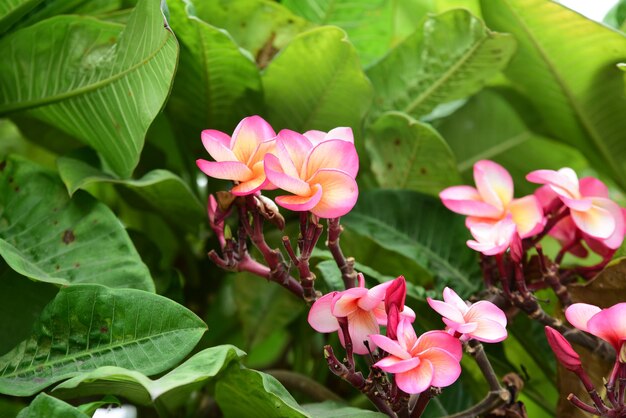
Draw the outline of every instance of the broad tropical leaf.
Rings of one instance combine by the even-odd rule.
[[[492,32],[478,19],[465,10],[457,9],[426,18],[420,28],[392,50],[380,61],[368,69],[367,73],[375,88],[373,116],[385,111],[394,110],[404,112],[416,118],[424,117],[430,113],[439,105],[470,96],[476,92],[506,65],[515,49],[515,40],[511,35]]]
[[[84,192],[79,192],[70,199],[65,188],[57,176],[27,161],[13,157],[0,162],[0,206],[2,213],[0,224],[0,254],[11,267],[19,273],[35,280],[65,285],[80,283],[96,283],[114,287],[128,287],[154,291],[154,285],[148,269],[139,256],[122,225],[109,208]]]
[[[40,418],[44,417],[49,418],[86,418],[90,417],[78,409],[68,404],[61,400],[55,398],[44,393],[40,393],[27,408],[23,409],[17,416],[17,418]]]
[[[0,0],[0,34],[7,30],[10,26],[44,0]]]
[[[97,285],[77,285],[62,289],[52,302],[46,307],[33,327],[31,336],[0,358],[0,393],[18,396],[29,396],[56,382],[105,366],[119,366],[148,375],[159,373],[170,368],[183,358],[196,344],[206,329],[205,325],[195,314],[170,299],[139,290],[129,289],[111,289]]]
[[[383,418],[388,416],[379,412],[370,411],[347,406],[336,402],[326,401],[321,403],[307,404],[301,406],[313,417],[318,418]]]
[[[540,112],[553,137],[565,142],[582,151],[598,170],[612,175],[622,188],[626,188],[626,142],[623,137],[626,130],[626,99],[621,71],[615,66],[626,57],[626,35],[590,20],[575,12],[554,2],[546,0],[507,0],[497,1],[481,0],[483,14],[489,26],[495,29],[510,32],[515,36],[519,43],[518,52],[507,69],[506,74],[516,87],[522,90]]]
[[[164,20],[157,1],[140,0],[127,26],[101,22],[92,18],[73,16],[57,16],[11,34],[0,41],[0,55],[13,58],[0,62],[0,114],[27,110],[32,115],[65,131],[96,149],[112,169],[123,178],[129,176],[137,164],[143,145],[145,133],[167,97],[176,65],[177,47],[173,34],[164,27]]]
[[[309,129],[328,130],[340,126],[358,127],[370,103],[371,97],[371,86],[361,69],[355,50],[346,38],[345,32],[335,27],[321,27],[304,33],[298,36],[272,61],[263,74],[262,78],[270,122],[278,126],[304,132]]]
[[[366,145],[372,164],[372,169],[381,187],[389,189],[406,189],[436,195],[444,188],[460,183],[461,179],[457,170],[454,156],[450,148],[436,130],[429,125],[420,122],[405,114],[394,112],[389,112],[381,116],[369,126],[366,138]]]

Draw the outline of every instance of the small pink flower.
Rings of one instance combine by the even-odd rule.
[[[608,189],[601,181],[591,177],[587,177],[579,180],[575,172],[570,168],[563,168],[557,171],[551,170],[539,170],[529,173],[526,177],[528,181],[541,184],[546,184],[570,210],[570,215],[574,223],[582,232],[595,239],[601,240],[606,247],[615,249],[620,246],[624,238],[624,216],[620,207],[608,198]]]
[[[270,182],[277,187],[293,194],[276,197],[276,201],[278,205],[294,211],[310,211],[321,218],[333,218],[343,216],[355,206],[358,195],[358,188],[355,179],[359,166],[358,157],[353,143],[343,139],[326,139],[329,134],[320,139],[318,134],[307,133],[318,142],[314,143],[305,136],[291,130],[282,130],[278,135],[276,141],[276,155],[268,153],[265,157],[265,171]]]
[[[467,246],[488,256],[504,253],[510,246],[517,233],[516,229],[516,225],[509,215],[502,220],[494,223],[476,223],[470,226],[470,232],[475,240],[467,240]]]
[[[339,292],[332,292],[321,297],[312,305],[308,317],[308,321],[312,328],[321,333],[329,333],[339,331],[340,327],[337,318],[347,318],[349,334],[353,344],[354,354],[367,354],[368,350],[363,341],[369,342],[372,351],[375,347],[368,335],[380,333],[380,325],[387,325],[387,317],[385,312],[384,299],[386,291],[393,281],[387,282],[366,290],[363,276],[359,274],[359,286]],[[409,307],[405,307],[400,315],[407,318],[412,322],[415,318],[415,314]],[[343,333],[339,332],[340,341],[345,348]]]
[[[576,328],[594,335],[610,343],[615,349],[618,354],[623,343],[626,339],[626,303],[619,303],[607,309],[602,309],[593,305],[582,303],[575,303],[568,307],[565,313],[567,320]]]
[[[202,159],[196,161],[198,168],[209,176],[220,179],[231,180],[237,183],[231,191],[234,195],[241,196],[251,194],[262,189],[273,188],[268,182],[264,170],[264,160],[265,154],[273,150],[276,135],[273,129],[265,120],[258,116],[245,117],[239,124],[231,137],[217,130],[202,130],[202,143],[215,162]]]
[[[574,371],[581,370],[582,366],[579,356],[573,349],[570,343],[556,330],[546,325],[545,330],[546,337],[549,344],[557,359],[567,370]]]
[[[457,380],[461,372],[460,361],[462,357],[462,347],[458,339],[443,331],[432,331],[424,333],[418,338],[408,320],[404,319],[399,322],[396,332],[397,342],[383,335],[370,335],[371,340],[379,347],[390,355],[378,361],[375,366],[386,372],[394,374],[396,384],[400,389],[409,394],[415,394],[423,392],[431,386],[444,387],[451,385]]]
[[[464,301],[451,289],[446,287],[443,292],[444,301],[434,300],[427,297],[427,301],[431,308],[443,316],[443,321],[447,326],[447,331],[462,334],[461,339],[465,341],[471,339],[475,339],[483,342],[494,343],[502,341],[507,338],[506,326],[507,322],[506,316],[502,310],[492,303],[488,301],[482,301],[472,304]]]
[[[466,221],[468,227],[478,224],[494,224],[510,216],[516,227],[521,238],[526,238],[540,232],[545,222],[542,209],[534,195],[530,195],[517,199],[513,199],[513,182],[509,173],[501,166],[493,161],[481,160],[474,165],[474,178],[477,188],[466,186],[453,186],[442,191],[439,196],[446,207],[454,212],[469,216]]]

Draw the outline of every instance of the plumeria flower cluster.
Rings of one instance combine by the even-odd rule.
[[[577,407],[594,415],[605,417],[617,417],[626,416],[625,392],[626,388],[626,320],[626,303],[619,303],[606,309],[602,309],[593,305],[582,303],[576,303],[568,307],[566,311],[566,317],[569,323],[579,330],[589,333],[607,342],[615,351],[615,362],[612,370],[605,382],[606,396],[608,403],[601,398],[588,375],[583,368],[580,358],[569,342],[556,329],[546,326],[545,330],[547,339],[558,361],[568,370],[576,374],[589,394],[594,405],[587,404],[573,394],[568,395],[568,400]]]
[[[444,301],[428,299],[428,304],[441,315],[447,329],[428,331],[418,337],[411,323],[415,320],[415,312],[405,305],[406,295],[406,281],[403,277],[366,289],[363,275],[359,275],[359,287],[342,291],[331,292],[317,300],[310,309],[308,320],[311,326],[320,333],[338,332],[340,341],[347,351],[347,366],[340,365],[329,346],[325,350],[332,371],[352,383],[356,374],[352,354],[371,355],[375,361],[372,368],[381,370],[393,376],[389,393],[381,395],[395,409],[409,406],[401,404],[402,394],[419,395],[433,388],[442,388],[453,384],[461,375],[462,344],[472,341],[477,345],[480,341],[493,343],[503,341],[507,336],[506,328],[507,320],[505,314],[491,302],[483,301],[471,304],[463,300],[450,287],[444,290]],[[381,334],[381,326],[386,326],[386,335]],[[389,387],[383,382],[379,382],[382,388]],[[481,361],[489,363],[484,356]],[[410,416],[420,416],[418,412]],[[421,408],[426,405],[418,402]]]
[[[214,161],[197,159],[197,166],[208,176],[236,182],[230,193],[236,196],[244,196],[254,194],[262,190],[280,189],[288,193],[277,197],[276,203],[286,209],[300,212],[309,211],[321,218],[335,218],[345,215],[354,207],[358,196],[358,188],[355,179],[360,165],[354,144],[352,129],[348,128],[336,128],[327,133],[319,131],[309,131],[302,134],[286,129],[276,134],[273,128],[260,116],[251,116],[243,119],[236,128],[231,136],[216,130],[202,130],[202,143]]]

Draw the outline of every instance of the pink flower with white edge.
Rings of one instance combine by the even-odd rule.
[[[442,191],[439,196],[446,207],[454,212],[468,216],[466,223],[468,227],[478,224],[494,224],[510,216],[516,226],[521,238],[526,238],[540,232],[545,223],[542,209],[535,196],[531,195],[513,200],[513,181],[508,171],[498,164],[487,160],[480,160],[474,166],[474,179],[477,187],[463,186],[453,186]]]
[[[270,189],[274,187],[267,181],[264,169],[264,158],[267,153],[272,151],[275,143],[274,139],[276,135],[273,129],[265,120],[258,116],[251,116],[245,118],[239,123],[231,137],[224,133],[216,130],[203,130],[201,136],[204,147],[215,161],[208,161],[200,158],[196,162],[197,166],[210,177],[234,181],[236,184],[231,191],[234,195],[240,196],[252,194],[262,189]]]
[[[427,298],[427,301],[431,308],[440,314],[449,332],[461,334],[460,339],[464,341],[475,339],[483,342],[494,343],[502,341],[507,338],[507,332],[506,330],[507,320],[506,316],[502,310],[492,303],[488,301],[482,301],[472,304],[463,300],[451,289],[446,287],[443,292],[444,301]]]
[[[467,246],[488,256],[504,253],[509,247],[517,232],[517,227],[509,215],[504,219],[495,223],[475,223],[470,228],[470,232],[475,240],[467,240]]]
[[[529,173],[526,177],[528,181],[548,185],[550,188],[569,209],[573,221],[581,231],[593,238],[602,240],[604,245],[612,249],[618,248],[624,240],[624,216],[620,207],[614,202],[608,198],[608,188],[599,180],[591,177],[587,177],[579,180],[575,172],[570,168],[563,168],[557,171],[551,170],[539,170]]]
[[[370,335],[371,340],[380,348],[390,354],[373,365],[384,371],[393,374],[396,383],[400,389],[409,394],[417,394],[423,392],[432,386],[439,387],[445,387],[454,383],[460,375],[461,371],[460,361],[462,357],[462,349],[460,341],[444,331],[430,331],[423,334],[418,338],[408,320],[404,319],[399,323],[396,331],[397,342],[383,335]]]
[[[576,328],[594,335],[610,343],[619,355],[623,341],[626,341],[626,303],[619,303],[607,309],[602,309],[594,305],[582,303],[576,303],[569,306],[565,313],[567,320]]]
[[[342,216],[349,212],[357,202],[358,188],[355,179],[360,165],[354,143],[341,139],[328,139],[315,144],[305,136],[291,130],[282,130],[278,135],[276,141],[276,153],[265,155],[265,172],[270,182],[277,187],[292,194],[276,197],[276,203],[284,208],[295,211],[309,211],[321,218],[334,218]]]
[[[387,325],[387,316],[385,312],[384,299],[386,291],[393,281],[387,282],[366,290],[363,275],[359,275],[359,286],[339,292],[332,292],[321,297],[313,304],[309,312],[308,321],[312,328],[321,333],[329,333],[339,331],[340,327],[337,318],[347,318],[349,335],[353,345],[353,351],[357,354],[367,354],[368,350],[364,341],[368,342],[372,351],[375,347],[368,335],[380,333],[380,325]],[[411,322],[415,319],[415,313],[409,308],[405,306],[401,315]],[[345,342],[342,332],[338,332],[341,343],[345,348]]]

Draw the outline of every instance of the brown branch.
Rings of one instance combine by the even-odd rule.
[[[357,273],[354,269],[355,259],[352,257],[345,258],[339,244],[340,236],[344,228],[340,224],[340,218],[328,219],[328,238],[326,243],[334,259],[342,274],[342,278],[346,289],[355,287],[357,282]]]

